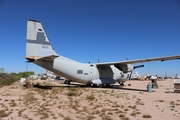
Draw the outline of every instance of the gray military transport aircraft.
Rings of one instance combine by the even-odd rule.
[[[131,64],[139,63],[155,61],[163,61],[176,59],[180,59],[179,55],[175,56],[171,56],[155,58],[150,58],[134,60],[121,61],[117,62],[111,62],[103,63],[89,64],[81,63],[71,59],[62,56],[57,54],[53,48],[44,30],[42,25],[39,21],[35,20],[28,20],[27,23],[27,27],[26,48],[26,54],[25,58],[29,61],[27,62],[32,62],[39,66],[55,73],[66,78],[71,81],[77,82],[89,85],[93,85],[108,86],[117,82],[119,83],[123,83],[131,78],[132,73],[135,68],[144,67],[144,65],[134,66]]]

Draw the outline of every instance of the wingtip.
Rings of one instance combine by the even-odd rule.
[[[31,19],[28,19],[28,21],[39,22],[40,24],[40,21]]]

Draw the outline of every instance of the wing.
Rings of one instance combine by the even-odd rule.
[[[99,63],[95,64],[100,67],[102,66],[117,65],[123,65],[130,64],[141,63],[145,62],[160,61],[164,61],[171,60],[180,59],[180,56],[178,55],[176,56],[167,56],[165,57],[151,58],[142,59],[132,60],[123,61],[115,62]]]
[[[58,57],[60,56],[57,55],[52,55],[48,56],[42,56],[44,57],[40,56],[25,56],[25,58],[29,61],[27,62],[32,62],[36,60],[40,60],[49,61],[53,60]]]

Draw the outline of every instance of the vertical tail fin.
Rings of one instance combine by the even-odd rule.
[[[42,25],[39,21],[33,20],[28,20],[27,23],[27,29],[26,46],[26,56],[31,57],[43,57],[50,56],[54,55],[57,56],[57,54],[54,50],[44,30]]]

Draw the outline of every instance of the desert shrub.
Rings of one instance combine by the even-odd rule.
[[[164,100],[159,100],[159,102],[164,102]]]
[[[4,79],[8,74],[6,73],[0,73],[0,78]]]
[[[48,77],[43,77],[42,75],[41,80],[47,80]]]
[[[34,72],[30,71],[28,72],[20,72],[16,75],[19,76],[21,78],[25,78],[31,75],[34,75]]]
[[[0,113],[0,117],[7,117],[8,115],[9,114],[5,113],[5,110],[1,110]]]
[[[67,95],[70,96],[78,96],[78,92],[76,91],[69,91]]]
[[[69,86],[67,95],[70,96],[78,96],[82,94],[82,90],[78,87],[70,87]]]
[[[19,72],[18,74],[14,73],[9,73],[11,74],[5,73],[0,73],[0,87],[4,86],[5,85],[10,85],[14,83],[15,82],[20,80],[20,78],[25,78],[29,76],[29,75],[33,75],[35,73],[33,72]]]
[[[146,118],[151,118],[153,116],[149,115],[144,115],[141,117]]]
[[[94,95],[92,94],[87,96],[86,95],[86,99],[91,100],[91,101],[95,99]]]
[[[19,80],[21,79],[16,75],[14,74],[6,74],[5,77],[1,77],[0,80],[0,86],[9,85],[10,85]]]
[[[124,114],[120,114],[119,117],[125,117],[125,115]]]

